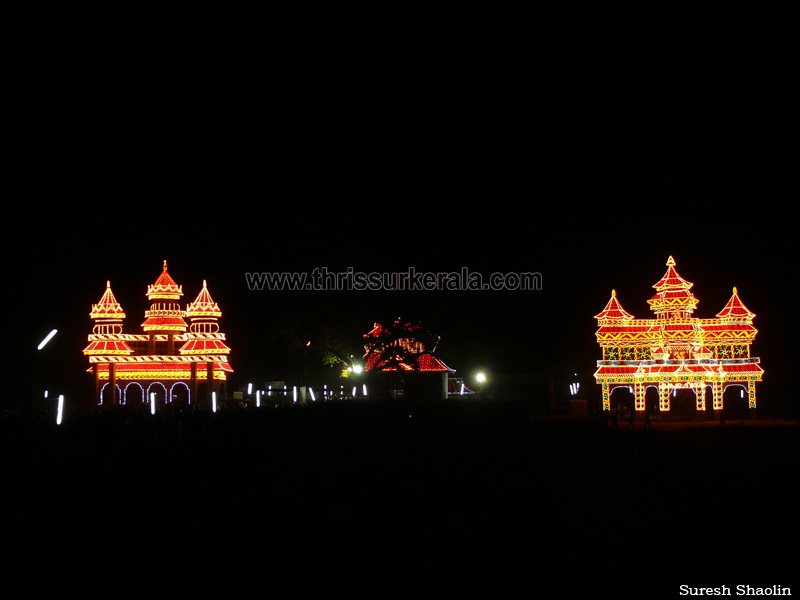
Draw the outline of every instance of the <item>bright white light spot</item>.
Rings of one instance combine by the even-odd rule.
[[[212,391],[212,412],[216,413],[217,407],[216,396],[216,392]]]
[[[260,390],[256,392],[256,406],[257,408],[260,407]]]
[[[363,384],[362,389],[363,395],[366,396],[367,396],[367,389],[366,384]]]
[[[293,402],[296,403],[297,401],[297,390],[296,386],[293,386]]]
[[[352,368],[354,374],[359,374],[363,371],[363,367],[362,366],[358,364],[354,364]]]
[[[486,376],[483,372],[479,372],[476,376],[476,381],[480,383],[484,383],[486,380]]]
[[[309,390],[312,402],[313,401],[315,401],[315,396],[312,388],[309,388]]]
[[[252,383],[248,383],[247,394],[250,395],[252,394]]]
[[[58,402],[58,407],[57,411],[56,424],[59,425],[61,424],[63,415],[63,405],[64,399],[63,395],[59,395]]]
[[[50,332],[39,344],[37,348],[37,350],[41,350],[53,337],[57,332],[57,331],[58,330],[54,329],[50,331]]]
[[[151,393],[150,398],[150,405],[151,415],[155,415],[155,393]]]

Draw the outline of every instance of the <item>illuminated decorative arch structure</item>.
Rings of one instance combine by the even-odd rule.
[[[756,409],[756,383],[762,380],[763,371],[759,358],[750,356],[750,349],[757,332],[752,323],[755,316],[742,302],[735,286],[727,304],[714,318],[704,319],[691,316],[698,303],[691,290],[692,285],[677,273],[674,259],[670,255],[665,275],[653,286],[657,292],[648,300],[655,319],[637,319],[623,308],[613,289],[606,307],[594,317],[598,323],[596,336],[603,358],[597,362],[596,381],[602,388],[603,410],[610,410],[610,393],[615,387],[624,386],[633,389],[636,411],[645,411],[645,389],[657,386],[660,412],[670,411],[670,393],[682,388],[694,390],[697,411],[719,411],[723,409],[723,390],[729,386],[741,386],[747,390],[749,408]],[[711,406],[706,405],[705,389],[711,387]]]
[[[92,334],[88,336],[89,343],[83,351],[88,358],[95,381],[95,398],[105,406],[123,404],[125,399],[119,397],[120,384],[126,388],[131,383],[136,383],[146,396],[142,399],[147,403],[149,391],[159,389],[158,395],[169,401],[177,383],[187,388],[189,403],[202,399],[201,392],[210,397],[212,391],[219,393],[232,369],[228,362],[229,349],[225,342],[225,334],[219,332],[218,321],[222,313],[209,294],[205,280],[197,298],[183,310],[178,302],[184,293],[168,273],[166,260],[154,284],[147,286],[147,296],[151,303],[141,326],[144,334],[123,333],[123,321],[126,315],[114,296],[109,281],[99,302],[91,306],[90,317],[95,323]]]

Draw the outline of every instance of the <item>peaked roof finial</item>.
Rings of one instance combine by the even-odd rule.
[[[668,266],[673,266],[675,265],[675,261],[673,257],[670,255],[666,264]]]
[[[166,258],[163,262],[163,271],[166,272],[167,270],[167,262]]]

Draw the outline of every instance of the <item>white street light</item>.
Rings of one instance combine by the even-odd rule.
[[[57,332],[57,330],[56,329],[52,329],[49,333],[39,344],[37,348],[37,350],[41,350],[53,337]]]
[[[63,415],[63,408],[64,396],[59,394],[58,401],[58,407],[57,411],[56,424],[59,425],[61,424]]]

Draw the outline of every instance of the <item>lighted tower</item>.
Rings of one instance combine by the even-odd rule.
[[[149,334],[149,350],[151,354],[175,355],[175,334],[186,332],[187,326],[184,317],[184,311],[180,309],[179,300],[183,294],[181,286],[177,285],[167,271],[167,261],[164,259],[162,272],[154,283],[147,288],[147,297],[151,302],[150,309],[144,312],[146,319],[142,324],[143,330]]]
[[[116,402],[117,398],[116,367],[115,357],[132,355],[134,351],[128,344],[122,331],[125,314],[121,306],[114,296],[108,280],[106,288],[98,303],[91,305],[90,317],[95,323],[92,333],[88,337],[89,345],[83,350],[83,354],[90,357],[91,369],[94,376],[96,397],[100,394],[101,371],[105,372],[109,384],[112,402]]]
[[[183,336],[186,340],[180,350],[182,356],[203,359],[205,363],[195,361],[191,362],[191,383],[194,395],[197,396],[198,368],[205,368],[205,378],[210,391],[217,391],[219,382],[224,379],[224,375],[227,365],[227,356],[230,352],[230,348],[225,344],[225,334],[219,332],[218,320],[222,314],[217,303],[213,301],[208,291],[205,279],[202,289],[195,300],[187,306],[186,316],[190,321],[189,332]]]

